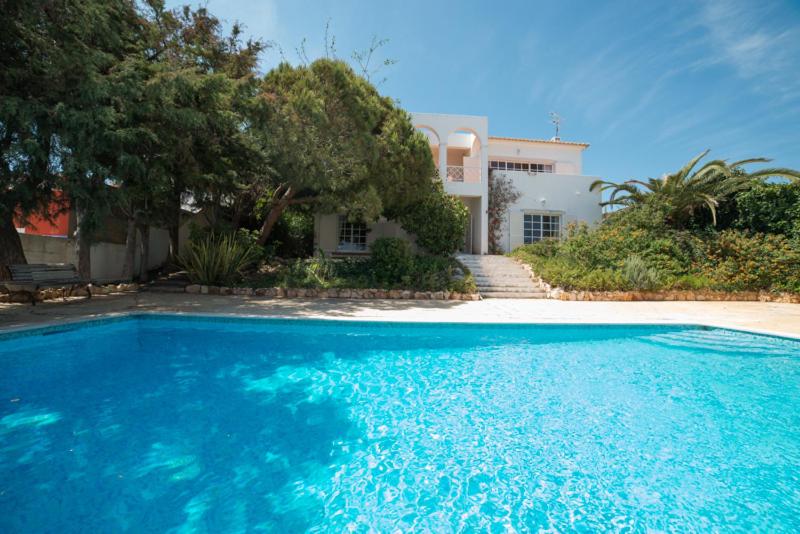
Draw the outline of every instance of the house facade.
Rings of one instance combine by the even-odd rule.
[[[520,245],[544,239],[560,237],[567,223],[581,221],[594,224],[602,217],[600,192],[589,192],[589,185],[598,177],[583,175],[582,154],[589,144],[550,139],[528,139],[493,136],[489,134],[488,117],[423,113],[411,113],[415,127],[427,136],[446,192],[459,197],[469,209],[470,217],[461,252],[472,254],[486,254],[488,250],[488,222],[489,176],[505,176],[520,193],[520,198],[508,209],[500,245],[506,252]],[[369,223],[352,222],[337,214],[319,214],[315,217],[314,246],[328,255],[368,253],[370,243],[380,237],[410,238],[397,223],[385,220]]]

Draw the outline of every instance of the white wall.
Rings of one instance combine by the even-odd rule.
[[[34,235],[30,234],[19,234],[28,263],[68,263],[77,266],[78,261],[74,239],[70,238]],[[125,245],[101,242],[93,245],[91,251],[91,264],[92,280],[98,282],[108,282],[122,280],[122,271],[124,263]],[[162,265],[167,259],[169,247],[169,235],[167,230],[156,228],[150,230],[150,251],[148,269],[153,269]],[[139,270],[140,259],[138,255],[139,247],[139,238],[137,233],[137,252],[135,270]]]
[[[597,177],[545,173],[541,174],[532,174],[520,171],[495,171],[496,175],[505,175],[521,194],[519,200],[510,207],[506,219],[506,223],[501,241],[506,252],[512,250],[523,243],[523,213],[533,213],[554,214],[561,215],[562,230],[568,223],[581,221],[590,224],[598,223],[602,216],[600,192],[589,192],[589,186]]]
[[[339,214],[316,214],[314,221],[314,245],[315,255],[320,248],[328,256],[336,254],[339,241]],[[369,231],[367,235],[367,248],[377,239],[383,237],[396,237],[408,240],[412,246],[412,250],[416,251],[417,247],[414,238],[407,233],[398,223],[382,218],[380,220],[367,224]],[[352,253],[345,253],[352,256]]]
[[[532,160],[544,163],[555,163],[555,174],[576,175],[582,174],[582,153],[585,147],[580,145],[562,144],[556,143],[501,140],[489,137],[489,159],[497,158],[511,160],[528,161]]]

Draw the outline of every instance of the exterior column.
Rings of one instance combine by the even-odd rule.
[[[444,183],[447,181],[447,143],[439,143],[439,171],[440,177]]]
[[[480,165],[481,187],[480,210],[480,254],[488,254],[488,207],[489,191],[488,176],[489,172],[488,153],[488,140],[479,139],[481,144],[480,149]]]

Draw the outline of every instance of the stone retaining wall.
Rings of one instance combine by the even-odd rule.
[[[560,291],[557,296],[552,297],[560,300],[579,301],[752,301],[800,304],[800,295],[788,293],[772,293],[764,291],[738,292],[730,292],[706,290],[669,290],[667,291]]]
[[[472,294],[446,291],[423,291],[372,289],[325,289],[303,288],[286,288],[274,287],[264,288],[226,287],[197,285],[188,285],[185,293],[195,294],[257,296],[275,298],[333,298],[356,299],[390,299],[397,300],[404,299],[427,300],[456,300],[469,301],[480,300],[480,296],[476,293]]]

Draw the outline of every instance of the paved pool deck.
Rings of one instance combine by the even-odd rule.
[[[253,297],[144,293],[96,296],[92,299],[74,298],[66,302],[55,300],[32,306],[28,304],[0,304],[0,331],[100,317],[113,314],[140,312],[160,312],[348,320],[490,323],[580,323],[697,324],[747,330],[756,332],[800,338],[800,304],[750,302],[581,302],[540,299],[534,300],[490,299],[479,301],[352,300],[340,299],[273,299]]]

